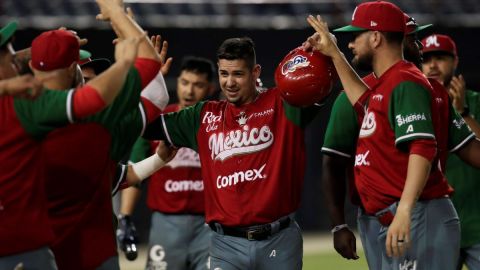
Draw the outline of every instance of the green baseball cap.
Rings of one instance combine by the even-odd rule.
[[[3,46],[13,35],[17,29],[18,23],[15,21],[8,23],[6,26],[1,29],[0,30],[0,46]]]

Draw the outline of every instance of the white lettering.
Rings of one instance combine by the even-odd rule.
[[[256,152],[260,151],[269,147],[273,142],[274,136],[267,124],[259,129],[253,128],[250,130],[247,124],[240,129],[231,131],[226,134],[222,132],[212,134],[209,139],[209,148],[211,151],[211,159],[224,160],[235,155]]]
[[[355,157],[355,166],[364,166],[362,165],[369,166],[370,164],[370,162],[366,160],[369,154],[369,150],[363,154],[357,154]]]
[[[438,42],[437,37],[436,35],[432,35],[430,36],[426,39],[426,43],[425,47],[428,48],[432,46],[432,45],[436,47],[438,47],[441,45]]]
[[[169,193],[177,192],[192,191],[203,191],[204,187],[203,182],[202,180],[175,180],[177,181],[171,180],[167,180],[165,183],[165,191]]]
[[[416,113],[404,116],[400,115],[396,115],[397,125],[399,127],[403,126],[402,125],[410,123],[416,121],[426,121],[427,119],[424,113],[418,114],[420,113],[414,114]]]
[[[237,185],[238,183],[242,183],[246,181],[252,181],[264,179],[267,177],[263,173],[263,171],[266,165],[267,164],[263,164],[259,169],[253,169],[245,171],[238,171],[226,176],[219,175],[217,178],[216,182],[217,186],[218,189],[225,188],[231,186]]]
[[[359,135],[359,137],[367,137],[371,135],[375,132],[376,126],[375,116],[373,112],[368,112],[366,116],[364,117]]]

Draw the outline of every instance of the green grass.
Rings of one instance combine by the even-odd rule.
[[[349,260],[345,259],[340,255],[334,251],[330,253],[321,253],[309,255],[305,255],[303,261],[303,270],[358,270],[363,270],[368,269],[367,263],[364,255],[361,251],[358,255],[361,257],[357,260]]]

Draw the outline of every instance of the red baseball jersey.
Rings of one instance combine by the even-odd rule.
[[[148,183],[147,200],[148,207],[152,210],[164,213],[179,214],[204,214],[204,193],[203,195],[204,186],[201,174],[201,168],[199,154],[190,148],[182,147],[178,151],[176,156],[161,169],[152,175]],[[131,156],[131,160],[136,162],[144,159],[156,151],[158,144],[157,140],[149,142],[139,137],[135,145]],[[165,113],[179,111],[179,107],[176,103],[165,107]]]
[[[0,257],[7,256],[40,248],[49,245],[53,239],[53,234],[48,219],[45,193],[43,167],[44,157],[41,152],[40,140],[49,132],[72,121],[72,91],[54,91],[48,90],[35,100],[20,99],[9,96],[0,97],[0,148]]]
[[[46,191],[48,199],[49,216],[55,233],[55,240],[51,246],[55,256],[58,268],[72,270],[79,269],[96,269],[107,259],[117,254],[117,249],[113,223],[113,213],[111,197],[112,182],[117,162],[121,160],[128,155],[136,140],[146,125],[146,114],[143,106],[139,106],[140,100],[140,92],[157,73],[160,65],[155,61],[149,60],[136,60],[136,68],[131,69],[121,91],[112,104],[99,113],[87,118],[81,122],[52,132],[43,143],[42,150],[45,155],[46,177]]]
[[[440,123],[441,119],[433,109],[437,108],[434,103],[436,96],[424,75],[412,64],[405,61],[399,61],[378,78],[377,84],[370,96],[360,131],[355,160],[355,182],[363,205],[367,213],[373,214],[399,200],[405,183],[409,157],[408,148],[408,142],[417,139],[428,139],[435,140],[435,130],[444,127],[447,131],[448,122]],[[419,199],[432,199],[447,195],[452,191],[437,164],[438,160],[434,160],[428,181]],[[445,141],[445,133],[436,133],[439,142]]]
[[[202,175],[204,182],[206,222],[215,221],[227,226],[245,226],[268,223],[297,210],[300,200],[305,168],[304,127],[317,113],[317,107],[302,108],[293,107],[282,100],[278,89],[271,89],[260,93],[253,102],[239,106],[225,101],[213,101],[203,102],[178,112],[164,115],[157,124],[156,128],[163,128],[167,138],[173,145],[195,149],[199,152],[202,168]]]

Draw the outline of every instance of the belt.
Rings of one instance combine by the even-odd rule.
[[[214,231],[221,234],[237,237],[245,238],[251,241],[255,240],[259,241],[264,240],[280,231],[281,230],[287,228],[290,224],[292,220],[289,216],[280,219],[274,222],[266,224],[258,225],[247,227],[231,227],[222,225],[219,223],[213,222],[209,223],[210,228]]]

